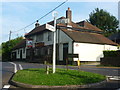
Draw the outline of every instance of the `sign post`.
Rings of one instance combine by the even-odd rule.
[[[56,59],[55,61],[56,57],[56,22],[57,12],[54,11],[52,14],[54,18],[54,29],[53,34],[54,32],[54,37],[53,50],[53,73],[55,73],[56,67],[55,63],[56,65]]]

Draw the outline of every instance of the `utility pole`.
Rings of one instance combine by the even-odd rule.
[[[12,31],[10,31],[10,33],[9,33],[9,42],[8,42],[9,47],[12,44],[10,44],[10,40],[11,40],[11,33],[12,33]],[[10,55],[10,61],[12,57],[12,55]],[[10,53],[10,54],[12,54]]]
[[[54,18],[54,29],[55,29],[53,33],[54,33],[54,37],[53,50],[53,73],[55,73],[56,69],[56,24],[57,12],[54,11],[52,14]]]
[[[12,31],[10,31],[9,36],[9,43],[10,45],[11,35]]]

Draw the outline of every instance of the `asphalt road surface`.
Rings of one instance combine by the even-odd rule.
[[[19,88],[14,86],[13,86],[8,83],[15,71],[15,65],[9,62],[4,62],[0,62],[0,66],[1,64],[2,63],[2,87],[6,87],[10,89],[11,90],[14,88]],[[97,67],[94,65],[83,65],[80,67],[80,71],[81,70],[89,72],[97,73],[108,76],[120,76],[120,67],[119,69],[117,68],[103,68]],[[97,89],[103,90],[103,88],[106,90],[106,89],[109,90],[120,90],[119,87],[120,89],[120,82],[118,81],[110,81],[101,86],[100,85],[96,87],[91,87],[93,88],[89,90],[99,90]],[[45,65],[36,63],[32,63],[18,62],[14,62],[16,65],[16,69],[18,70],[22,69],[35,68],[45,68]],[[69,69],[73,69],[77,70],[79,68],[75,66],[68,66]],[[66,68],[66,66],[61,65],[57,65],[57,68]],[[52,67],[51,64],[50,67]],[[0,70],[1,72],[1,68]]]

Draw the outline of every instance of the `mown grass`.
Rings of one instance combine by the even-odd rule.
[[[52,73],[52,69],[50,70],[50,74],[47,75],[45,71],[45,69],[24,69],[26,70],[21,70],[17,72],[13,78],[13,80],[18,82],[34,85],[43,85],[56,86],[61,85],[59,86],[66,85],[81,85],[86,84],[99,82],[103,80],[105,80],[105,76],[98,74],[88,72],[73,70],[68,70],[68,71],[64,69],[57,69],[55,74]]]

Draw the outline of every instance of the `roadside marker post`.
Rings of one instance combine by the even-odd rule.
[[[80,71],[80,60],[78,59],[77,64],[78,64],[78,68]]]

